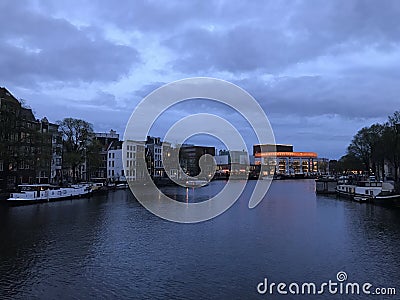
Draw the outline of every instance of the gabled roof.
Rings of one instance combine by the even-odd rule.
[[[14,102],[15,105],[21,105],[19,101],[4,87],[0,87],[0,98],[7,100],[11,102]]]
[[[20,113],[20,117],[23,119],[30,121],[36,121],[36,120],[32,111],[33,110],[29,108],[25,108],[21,107]]]

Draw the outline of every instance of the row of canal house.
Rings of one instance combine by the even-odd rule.
[[[27,183],[56,183],[61,178],[62,162],[62,137],[57,124],[50,123],[46,118],[39,120],[35,118],[31,108],[25,106],[17,99],[5,87],[0,87],[0,192],[14,189],[18,184]]]
[[[36,119],[31,109],[23,105],[5,88],[0,88],[0,190],[12,189],[22,183],[57,183],[71,175],[69,170],[63,168],[62,154],[63,150],[62,135],[58,129],[58,125],[50,122],[45,117],[41,120]],[[222,177],[231,174],[244,174],[251,173],[256,174],[262,165],[264,175],[279,174],[293,175],[300,174],[311,174],[319,171],[317,154],[313,152],[293,152],[293,145],[253,145],[253,155],[248,155],[247,151],[220,151],[218,156],[214,147],[183,144],[180,149],[179,162],[182,169],[186,174],[194,176],[200,173],[199,158],[206,153],[213,156],[217,165],[217,175]],[[93,169],[89,169],[89,163],[86,159],[78,168],[76,178],[82,181],[123,181],[129,178],[140,178],[143,174],[136,174],[136,155],[144,155],[148,173],[154,178],[173,177],[181,176],[178,170],[174,169],[169,170],[170,174],[166,174],[162,161],[162,151],[177,151],[170,143],[164,142],[158,137],[147,137],[146,141],[141,142],[133,141],[122,143],[118,132],[112,131],[95,133],[95,138],[101,146],[99,153],[101,164]],[[122,161],[122,149],[126,145],[130,167],[129,174],[125,174]]]
[[[139,180],[144,177],[143,170],[147,170],[148,174],[155,180],[170,177],[180,178],[182,175],[176,167],[169,170],[169,174],[167,174],[162,161],[163,152],[176,158],[177,154],[173,152],[178,150],[170,145],[170,143],[164,142],[158,137],[147,136],[146,141],[115,141],[109,146],[107,154],[107,180],[111,182],[115,182],[127,180]],[[191,145],[184,144],[180,147],[179,162],[183,172],[191,176],[195,176],[200,173],[200,168],[198,162],[202,155],[207,154],[215,156],[215,147]],[[122,148],[125,147],[126,155],[126,174],[124,170]],[[137,156],[143,156],[146,165],[141,167],[137,165],[139,161]]]
[[[314,175],[318,173],[328,173],[327,165],[327,159],[319,159],[316,152],[295,152],[292,145],[285,145],[281,144],[271,145],[253,145],[253,155],[248,155],[247,151],[232,151],[220,150],[218,156],[214,147],[183,144],[180,148],[179,159],[179,164],[183,172],[191,176],[197,176],[200,172],[199,161],[200,157],[206,154],[213,156],[216,166],[216,178],[228,178],[231,174],[240,175],[245,175],[249,174],[254,177],[258,177],[261,169],[263,173],[261,176],[272,176],[273,174],[289,176],[307,176]],[[168,170],[170,174],[167,174],[162,161],[163,151],[167,151],[171,156],[176,149],[169,143],[164,142],[158,137],[152,137],[148,136],[146,141],[139,141],[115,142],[108,152],[107,172],[109,181],[122,181],[126,179],[133,180],[143,178],[143,174],[136,173],[145,169],[153,179],[163,178],[168,176],[176,178],[182,176],[177,169]],[[122,147],[126,147],[127,155],[126,162],[128,174],[124,174],[124,170],[122,162]],[[146,165],[142,168],[136,168],[137,161],[136,159],[138,155],[144,155]],[[205,173],[213,173],[211,169]]]
[[[62,135],[57,124],[49,122],[47,118],[36,119],[31,108],[25,106],[9,91],[5,87],[0,87],[0,193],[15,189],[20,184],[46,183],[57,184],[71,180],[73,176],[71,169],[63,165],[63,144]],[[75,178],[79,181],[105,181],[109,178],[117,178],[123,175],[122,158],[116,158],[116,162],[121,162],[114,167],[120,171],[115,174],[108,170],[108,150],[121,148],[120,136],[114,130],[94,134],[94,138],[100,146],[99,156],[100,164],[94,168],[90,168],[90,163],[87,158],[77,167]]]

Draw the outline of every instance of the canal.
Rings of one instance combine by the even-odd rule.
[[[128,190],[119,190],[96,195],[90,198],[15,207],[0,206],[0,299],[7,299],[204,299],[397,299],[400,289],[400,210],[342,200],[329,196],[316,196],[314,180],[274,181],[265,199],[253,210],[248,209],[248,199],[255,182],[249,182],[241,198],[227,211],[215,219],[197,224],[179,224],[165,221],[151,214],[139,204]],[[333,295],[326,292],[320,295],[278,295],[276,291],[271,295],[259,295],[257,285],[267,277],[269,282],[314,282],[318,284],[335,279],[339,271],[346,273],[349,282],[370,283],[375,287],[396,287],[397,296],[357,295]],[[205,199],[219,191],[225,183],[216,181],[199,190],[166,188],[165,192],[178,198]]]

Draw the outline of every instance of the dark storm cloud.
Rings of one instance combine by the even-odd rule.
[[[138,52],[132,47],[113,44],[102,37],[100,30],[89,26],[78,28],[66,20],[52,17],[9,1],[0,3],[0,10],[4,13],[0,22],[0,59],[1,79],[11,84],[28,86],[49,81],[77,82],[108,81],[116,80],[129,72],[133,63],[138,62]]]
[[[298,28],[307,32],[313,35],[318,39],[330,41],[335,44],[341,41],[354,41],[353,46],[357,48],[357,40],[360,47],[363,44],[383,44],[390,45],[393,41],[398,42],[400,35],[400,29],[398,25],[398,17],[400,13],[400,2],[391,0],[376,1],[372,0],[334,1],[317,1],[315,0],[298,2],[299,4],[291,18],[289,24],[290,28]]]
[[[243,1],[236,1],[234,3],[216,0],[205,1],[201,0],[189,1],[180,1],[176,0],[166,1],[137,0],[133,1],[119,1],[117,6],[114,0],[92,1],[73,0],[63,3],[57,3],[45,1],[39,1],[41,9],[47,10],[51,12],[60,12],[69,10],[73,16],[87,16],[92,22],[109,23],[123,30],[138,30],[146,32],[151,32],[167,34],[186,28],[203,25],[209,21],[221,24],[230,24],[239,18],[243,17],[243,9],[254,8],[254,4]]]
[[[196,27],[183,30],[166,39],[164,44],[182,55],[172,62],[172,66],[182,72],[226,71],[238,73],[260,69],[271,73],[279,72],[297,63],[309,61],[324,55],[336,55],[366,48],[376,48],[382,51],[391,50],[394,46],[398,46],[400,32],[400,28],[397,24],[400,13],[400,3],[396,1],[381,1],[378,6],[377,1],[300,1],[284,7],[277,7],[278,13],[282,18],[278,20],[270,19],[271,13],[277,13],[264,4],[260,4],[260,12],[252,15],[246,15],[247,10],[243,10],[242,21],[230,26],[218,27],[214,29]]]
[[[306,39],[296,41],[296,45],[289,45],[289,42],[281,31],[267,28],[259,28],[253,25],[241,25],[230,30],[212,31],[205,29],[194,29],[172,37],[163,44],[183,54],[171,63],[174,68],[182,72],[226,71],[238,74],[251,71],[260,70],[264,70],[272,73],[280,70],[302,60],[309,59],[321,53],[322,49],[312,46],[311,42]]]
[[[248,79],[234,82],[244,88],[252,94],[261,105],[267,113],[287,115],[296,115],[305,117],[309,117],[328,114],[337,115],[347,118],[385,118],[395,110],[400,108],[399,100],[400,90],[400,86],[396,84],[396,80],[390,77],[374,76],[365,77],[360,74],[359,75],[347,76],[333,80],[322,76],[280,77],[275,79],[273,83],[267,82],[267,83],[257,79]]]
[[[17,92],[16,96],[26,98],[37,111],[51,118],[51,114],[77,116],[88,119],[101,131],[107,127],[122,128],[130,113],[142,98],[165,83],[191,76],[210,76],[232,81],[252,94],[265,110],[277,134],[277,141],[296,144],[309,150],[306,146],[325,147],[325,153],[338,155],[344,151],[353,134],[361,127],[383,121],[399,107],[400,51],[399,1],[346,0],[268,1],[173,1],[44,1],[22,2],[2,1],[0,7],[3,15],[0,21],[0,83]],[[195,110],[189,104],[172,108],[171,118],[189,114]],[[207,104],[195,106],[199,110],[229,115],[227,110]],[[57,112],[46,102],[53,101]],[[68,110],[61,107],[74,104]],[[325,138],[325,132],[335,133]]]
[[[122,135],[127,121],[128,121],[131,111],[119,106],[112,94],[100,91],[90,98],[86,100],[84,93],[79,97],[72,97],[68,95],[55,97],[39,91],[34,91],[25,97],[28,98],[27,104],[34,109],[35,116],[40,119],[46,117],[51,122],[56,122],[68,117],[76,118],[85,120],[93,124],[95,130],[101,132],[107,132],[112,128]],[[47,105],[40,105],[39,101],[46,104]]]

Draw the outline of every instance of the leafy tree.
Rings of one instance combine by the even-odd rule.
[[[384,178],[384,157],[385,159],[384,150],[384,146],[382,137],[385,130],[385,125],[379,124],[373,124],[369,129],[369,134],[368,136],[371,147],[371,167],[376,175],[382,174],[382,178]]]
[[[375,124],[369,127],[365,127],[359,130],[348,147],[347,152],[349,156],[359,159],[363,163],[365,171],[369,172],[372,169],[376,169],[376,161],[383,161],[383,154],[380,148],[382,134],[384,130],[384,126],[380,124]]]
[[[63,144],[64,148],[63,159],[64,164],[72,170],[73,177],[73,181],[76,182],[76,175],[77,167],[84,162],[87,157],[87,153],[92,141],[94,135],[93,130],[92,124],[80,119],[66,118],[58,122],[59,128],[63,135]]]
[[[394,174],[396,183],[399,178],[398,169],[400,165],[400,111],[396,111],[394,114],[388,117],[388,121],[385,125],[385,130],[383,135],[384,151],[385,158],[392,164],[394,168]]]
[[[375,124],[369,127],[365,127],[358,131],[354,137],[347,150],[348,155],[362,161],[366,171],[374,170],[378,174],[382,174],[383,179],[385,177],[384,170],[384,165],[385,161],[390,162],[394,168],[394,175],[396,183],[399,179],[399,174],[398,170],[400,165],[400,111],[396,111],[394,114],[388,117],[388,121],[384,124]]]
[[[89,176],[93,176],[97,177],[96,171],[98,171],[100,166],[103,164],[101,153],[103,147],[101,143],[97,140],[96,139],[92,139],[86,151],[87,172],[88,177]],[[91,178],[87,178],[88,180]]]
[[[352,154],[348,154],[346,155],[341,157],[337,163],[337,169],[338,171],[347,173],[351,171],[358,171],[365,170],[365,165],[362,160],[358,157]]]

